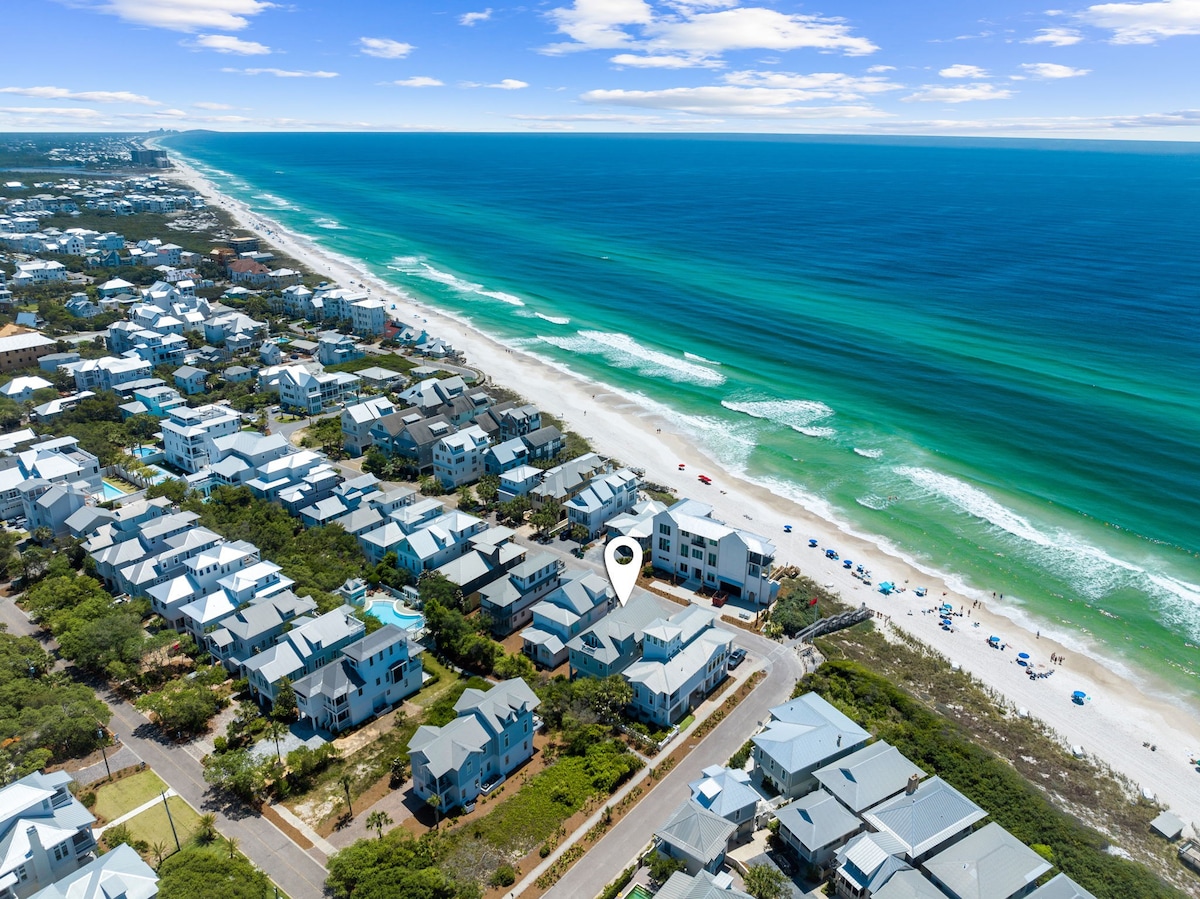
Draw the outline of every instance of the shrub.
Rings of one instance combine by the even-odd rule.
[[[503,864],[496,869],[489,881],[489,884],[494,887],[507,887],[513,885],[516,881],[516,873],[512,866],[508,864]]]

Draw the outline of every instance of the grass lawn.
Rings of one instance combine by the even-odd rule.
[[[418,692],[411,700],[414,704],[427,708],[455,687],[461,681],[461,676],[443,665],[433,657],[431,653],[425,653],[421,656],[424,669],[432,675],[439,676],[439,680],[431,686]]]
[[[93,812],[107,821],[112,821],[157,797],[166,789],[166,785],[153,771],[147,770],[103,786],[96,790],[97,800]]]
[[[161,841],[165,842],[173,848],[174,842],[171,826],[164,808],[161,802],[126,822],[133,840],[145,840],[149,844]],[[187,844],[200,827],[200,816],[179,796],[170,796],[168,800],[175,829],[181,845]]]

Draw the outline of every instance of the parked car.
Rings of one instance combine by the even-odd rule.
[[[741,648],[737,648],[732,651],[728,660],[728,669],[731,670],[735,669],[744,661],[747,656],[747,651]]]

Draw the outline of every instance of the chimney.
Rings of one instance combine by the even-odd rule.
[[[907,795],[912,795],[917,791],[920,781],[918,774],[912,774],[909,779],[905,791]]]
[[[36,884],[47,882],[51,872],[51,867],[48,855],[40,839],[40,836],[35,826],[28,826],[26,833],[30,846],[28,866],[30,881]]]

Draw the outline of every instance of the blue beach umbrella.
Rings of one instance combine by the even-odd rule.
[[[1027,660],[1031,657],[1027,652],[1022,652],[1018,654],[1018,658],[1023,660]]]
[[[1000,641],[998,636],[993,635],[988,637],[988,643],[999,643]]]

